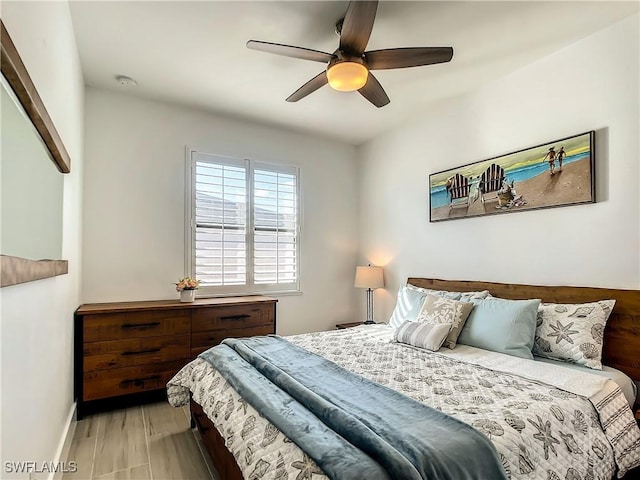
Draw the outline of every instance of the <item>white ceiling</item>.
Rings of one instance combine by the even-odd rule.
[[[639,2],[550,1],[530,2],[382,1],[367,50],[411,46],[453,46],[455,54],[450,64],[374,72],[392,102],[378,110],[356,92],[346,93],[334,91],[327,86],[296,103],[285,102],[285,98],[324,68],[323,64],[248,50],[244,44],[250,39],[300,46],[333,53],[339,42],[333,26],[347,9],[348,1],[202,1],[196,2],[174,1],[72,1],[71,12],[86,84],[115,91],[123,89],[113,78],[119,73],[136,79],[139,85],[127,92],[133,95],[177,103],[237,118],[250,120],[336,139],[357,145],[414,116],[428,114],[428,104],[443,98],[467,92],[566,46],[638,11]]]

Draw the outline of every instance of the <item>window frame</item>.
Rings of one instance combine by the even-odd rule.
[[[256,160],[209,153],[205,150],[191,147],[186,148],[185,194],[185,271],[187,276],[195,276],[195,269],[196,251],[195,244],[196,224],[195,220],[196,182],[196,164],[198,155],[202,155],[212,158],[212,163],[244,167],[246,172],[246,183],[247,201],[245,242],[246,250],[246,283],[242,285],[202,286],[197,290],[197,297],[208,297],[236,295],[277,294],[300,294],[300,243],[302,219],[301,214],[301,196],[300,192],[301,176],[300,167],[291,165],[271,163]],[[254,214],[254,196],[255,170],[265,170],[277,173],[284,173],[294,175],[296,179],[295,193],[296,213],[295,239],[295,267],[296,281],[285,284],[281,283],[256,284],[254,276],[254,239],[255,235]]]

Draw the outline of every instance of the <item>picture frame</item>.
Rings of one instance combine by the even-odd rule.
[[[435,222],[457,219],[583,204],[595,202],[595,130],[562,138],[487,159],[434,173],[429,175],[430,221]]]
[[[3,98],[1,112],[3,125],[1,174],[2,206],[2,248],[0,255],[0,288],[67,274],[69,261],[58,258],[62,256],[63,228],[63,209],[64,181],[62,175],[70,172],[71,159],[23,61],[4,24],[0,18],[0,94]],[[27,197],[30,201],[24,202],[21,197]]]

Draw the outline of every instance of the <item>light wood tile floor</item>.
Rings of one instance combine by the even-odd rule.
[[[175,409],[166,402],[162,402],[88,416],[77,423],[67,462],[76,461],[77,471],[63,475],[64,480],[219,480],[209,456],[204,449],[199,431],[190,429],[189,407]]]

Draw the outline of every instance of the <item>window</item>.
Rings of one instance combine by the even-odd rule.
[[[256,162],[252,160],[235,159],[189,150],[188,154],[187,243],[187,262],[189,274],[201,281],[201,294],[224,294],[298,291],[299,287],[299,223],[298,204],[299,173],[297,168]]]

